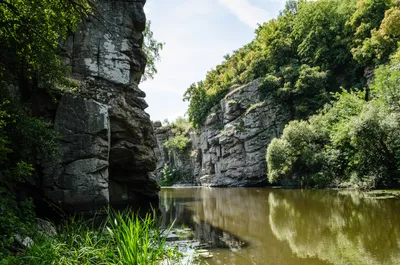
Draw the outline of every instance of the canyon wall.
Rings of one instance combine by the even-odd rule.
[[[219,105],[215,106],[207,118],[204,125],[200,128],[198,136],[194,144],[197,148],[197,152],[201,154],[201,169],[197,177],[202,186],[212,186],[216,187],[221,186],[227,187],[236,186],[261,186],[267,184],[266,169],[266,148],[272,139],[281,135],[284,127],[289,122],[289,112],[284,109],[280,104],[271,99],[266,99],[258,85],[259,81],[256,80],[248,84],[240,87],[233,87],[223,100],[221,100]]]
[[[289,112],[273,99],[267,99],[258,86],[259,79],[243,86],[234,86],[224,99],[217,105],[213,107],[204,124],[190,134],[191,142],[191,159],[189,165],[195,178],[194,182],[204,186],[221,187],[260,186],[267,185],[266,168],[266,148],[272,139],[281,135],[284,127],[288,122],[290,117]],[[163,153],[163,136],[166,132],[157,134],[156,130],[158,145],[160,151],[156,151],[159,163],[157,167],[161,168],[164,161],[160,158]]]
[[[157,144],[154,150],[156,155],[157,161],[157,165],[154,174],[159,181],[163,178],[165,167],[167,164],[172,170],[176,170],[179,175],[179,181],[175,184],[184,185],[197,185],[197,181],[195,175],[197,177],[199,168],[197,157],[192,155],[196,153],[192,149],[193,138],[195,134],[194,130],[190,130],[187,136],[192,139],[187,148],[183,152],[179,152],[175,150],[169,150],[165,147],[165,143],[169,140],[177,136],[169,126],[162,126],[161,122],[153,122],[155,136]]]
[[[144,201],[157,201],[159,186],[150,173],[157,167],[154,151],[156,144],[149,115],[143,110],[148,107],[144,99],[145,93],[138,88],[146,63],[146,57],[142,50],[143,34],[146,24],[146,19],[143,9],[146,0],[98,0],[93,16],[85,20],[78,30],[62,45],[66,51],[65,59],[72,69],[71,81],[77,84],[77,91],[63,95],[55,108],[53,120],[61,138],[61,157],[56,161],[46,161],[42,163],[44,176],[42,185],[46,196],[54,203],[69,211],[92,212],[110,204],[116,206],[135,205]]]

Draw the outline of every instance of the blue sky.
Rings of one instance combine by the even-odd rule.
[[[165,43],[164,49],[161,53],[161,61],[157,63],[158,73],[153,80],[143,82],[140,86],[147,94],[146,100],[150,107],[145,111],[150,114],[152,121],[168,119],[172,121],[179,116],[183,116],[187,109],[187,102],[183,102],[182,98],[185,91],[192,83],[202,80],[208,71],[213,68],[223,60],[223,56],[251,41],[254,36],[254,31],[258,24],[276,17],[283,8],[286,0],[157,0],[147,0],[145,11],[148,19],[152,21],[152,30],[156,39]]]

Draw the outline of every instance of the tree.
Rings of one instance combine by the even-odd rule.
[[[90,14],[91,10],[91,0],[70,0],[66,1],[50,0],[36,0],[32,1],[24,0],[1,0],[0,5],[0,74],[1,86],[18,81],[22,96],[26,99],[29,95],[29,92],[35,84],[39,83],[48,88],[65,83],[64,77],[66,68],[59,56],[63,49],[59,45],[60,41],[67,38],[70,32],[74,31],[84,17]]]
[[[148,79],[153,79],[155,75],[156,74],[157,74],[156,62],[157,62],[161,59],[160,52],[163,48],[165,44],[166,43],[158,42],[155,38],[154,40],[154,35],[152,31],[151,30],[151,21],[147,21],[145,30],[143,34],[144,35],[143,50],[145,52],[147,61],[144,75],[143,76],[143,80],[145,81]]]
[[[268,175],[270,182],[276,182],[294,184],[309,187],[316,187],[338,185],[366,188],[373,188],[379,186],[389,186],[397,180],[400,163],[400,119],[399,110],[400,64],[399,51],[393,56],[390,64],[379,67],[375,72],[375,83],[371,86],[372,98],[369,102],[365,100],[365,91],[355,91],[349,92],[344,90],[340,93],[336,93],[333,101],[322,109],[319,114],[311,117],[306,121],[293,121],[286,126],[281,138],[273,140],[267,149],[267,155]]]
[[[397,43],[400,39],[400,33],[398,29],[400,28],[400,2],[397,0],[359,0],[357,4],[358,8],[357,10],[348,22],[348,23],[355,31],[355,37],[352,44],[352,54],[357,61],[365,65],[378,65],[387,61],[391,53],[395,51],[397,47]]]

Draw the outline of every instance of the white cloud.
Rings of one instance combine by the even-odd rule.
[[[247,0],[219,0],[220,4],[229,9],[238,19],[252,28],[257,28],[257,23],[261,24],[271,19],[273,17],[267,11],[252,4]]]

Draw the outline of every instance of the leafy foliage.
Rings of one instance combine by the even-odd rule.
[[[147,59],[145,71],[143,78],[144,81],[148,79],[153,79],[155,74],[157,74],[156,62],[157,62],[161,59],[160,55],[160,51],[164,48],[165,43],[159,42],[154,38],[154,34],[151,30],[151,21],[147,21],[145,30],[143,34],[144,36],[144,40],[142,49],[146,55],[146,59]]]
[[[27,177],[31,175],[33,171],[33,165],[35,157],[53,156],[54,158],[58,153],[58,134],[52,128],[52,124],[45,122],[38,118],[27,116],[25,108],[9,101],[5,101],[1,106],[0,129],[0,185],[14,185],[25,181]]]
[[[177,182],[177,181],[181,180],[183,176],[182,172],[178,169],[172,167],[167,164],[165,164],[162,171],[162,177],[159,183],[161,187],[162,186],[171,186]]]
[[[191,124],[188,121],[188,120],[183,117],[178,117],[175,121],[170,124],[169,124],[164,127],[169,130],[173,137],[169,139],[164,143],[164,147],[168,150],[170,154],[173,152],[177,152],[178,154],[182,154],[186,151],[187,151],[190,145],[191,141],[189,137],[189,133],[192,128]]]
[[[358,7],[357,12],[355,12],[348,24],[352,26],[356,30],[355,37],[352,44],[352,52],[355,59],[362,64],[373,64],[378,65],[386,62],[391,54],[397,49],[397,43],[400,39],[400,31],[399,33],[400,22],[399,18],[400,14],[400,1],[396,0],[381,0],[377,1],[371,0],[358,1]]]
[[[181,153],[182,153],[189,149],[187,148],[189,147],[190,139],[187,137],[183,135],[178,135],[174,137],[167,140],[164,144],[165,147],[170,153],[174,151]]]
[[[327,105],[318,115],[312,116],[308,121],[293,121],[287,125],[280,139],[274,139],[267,149],[268,176],[271,183],[276,182],[293,184],[308,187],[336,185],[349,185],[364,188],[369,188],[384,185],[391,185],[397,180],[400,163],[400,116],[399,112],[400,62],[398,58],[399,51],[393,58],[391,64],[382,66],[375,71],[376,77],[371,89],[373,97],[371,101],[365,101],[365,92],[350,92],[344,91],[335,95],[336,100],[331,105]]]
[[[66,69],[59,56],[60,49],[59,44],[60,40],[66,39],[69,33],[75,29],[81,21],[82,17],[87,16],[91,11],[91,0],[56,1],[58,0],[37,0],[33,1],[21,0],[5,0],[0,2],[0,46],[1,50],[0,57],[0,75],[1,79],[17,75],[18,78],[30,79],[34,77],[42,84],[48,86],[52,86],[58,83],[62,83],[64,75]]]
[[[329,92],[337,92],[341,86],[357,88],[361,88],[365,85],[364,70],[386,62],[390,54],[395,51],[399,37],[399,0],[334,0],[300,1],[292,0],[287,2],[286,7],[277,18],[260,25],[252,42],[224,57],[225,61],[207,73],[205,80],[191,85],[184,94],[184,100],[189,102],[188,114],[190,122],[196,127],[203,124],[212,107],[216,105],[229,91],[234,84],[244,84],[257,78],[261,78],[261,87],[264,91],[266,97],[273,97],[290,109],[292,119],[305,118],[330,101]]]
[[[106,265],[117,264],[153,265],[158,264],[164,260],[171,264],[175,264],[179,263],[179,253],[175,250],[166,246],[166,237],[162,230],[157,224],[155,217],[149,214],[142,218],[132,212],[126,211],[124,212],[109,212],[106,220],[100,224],[96,224],[96,220],[92,220],[86,221],[81,218],[72,218],[64,223],[57,229],[58,234],[51,238],[45,235],[40,235],[36,234],[33,239],[35,243],[32,246],[16,257],[10,256],[6,259],[0,260],[0,264],[18,265],[16,264],[36,265],[61,264],[59,265],[102,264]]]
[[[20,202],[17,202],[15,195],[4,189],[0,187],[0,263],[1,265],[2,255],[5,256],[9,255],[11,251],[11,247],[14,243],[14,238],[16,234],[27,236],[33,236],[32,228],[36,223],[34,210],[32,201],[28,199]]]
[[[177,135],[184,135],[184,136],[188,135],[192,127],[191,125],[186,118],[182,117],[177,117],[172,123],[168,125],[168,127],[171,131],[172,134]]]

